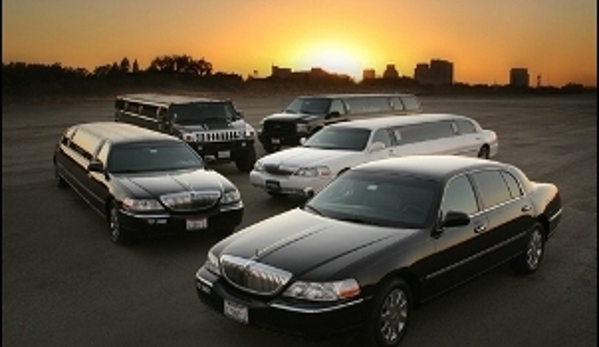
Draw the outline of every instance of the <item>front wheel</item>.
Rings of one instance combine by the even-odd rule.
[[[133,244],[136,240],[133,236],[128,230],[124,230],[121,225],[120,213],[116,202],[114,200],[109,203],[108,214],[108,224],[111,235],[111,240],[115,243],[123,245],[129,245]]]
[[[410,321],[412,306],[412,298],[410,289],[407,283],[401,279],[397,278],[387,282],[380,288],[375,297],[373,304],[373,309],[368,323],[363,335],[364,342],[369,346],[388,347],[398,346],[405,335]]]
[[[539,268],[544,255],[544,238],[543,227],[537,223],[528,234],[526,245],[522,253],[511,261],[511,266],[514,271],[519,274],[530,274],[536,272]]]
[[[256,160],[256,153],[255,148],[252,146],[247,149],[247,150],[240,153],[236,158],[235,162],[237,169],[241,172],[248,173],[252,170]]]

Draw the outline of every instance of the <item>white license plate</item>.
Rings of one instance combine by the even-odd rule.
[[[271,139],[272,144],[280,144],[280,139],[272,138],[274,139]]]
[[[206,218],[203,218],[199,219],[190,219],[186,220],[186,226],[187,230],[191,230],[206,229],[208,226],[208,222]]]
[[[246,324],[249,322],[248,309],[246,306],[225,300],[224,303],[224,312],[225,316],[242,323]]]
[[[230,151],[219,151],[218,153],[218,157],[221,158],[230,158],[231,156],[231,155]]]

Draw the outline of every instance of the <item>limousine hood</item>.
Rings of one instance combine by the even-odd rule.
[[[260,159],[261,162],[265,165],[275,165],[292,168],[307,167],[318,165],[328,165],[336,161],[342,162],[352,166],[355,159],[360,152],[343,150],[322,149],[303,147],[295,147],[270,154]]]
[[[209,190],[222,192],[223,188],[223,183],[218,173],[201,169],[199,170],[187,170],[176,172],[159,172],[138,174],[118,175],[113,176],[120,186],[129,193],[131,197],[139,197],[137,198],[152,197],[156,198],[161,195],[189,191],[202,191]]]
[[[405,230],[345,222],[319,216],[297,208],[253,225],[232,235],[218,244],[213,248],[214,255],[229,255],[253,260],[288,271],[299,276],[326,264],[330,266],[332,262],[338,261],[343,267],[412,234],[414,230]]]

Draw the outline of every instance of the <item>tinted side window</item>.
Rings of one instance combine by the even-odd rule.
[[[342,101],[338,99],[336,99],[332,101],[329,111],[329,113],[337,112],[338,113],[343,116],[346,112]]]
[[[444,214],[448,212],[448,211],[463,212],[471,215],[475,213],[479,210],[473,189],[469,179],[464,175],[462,175],[450,181],[446,187],[441,209]]]
[[[409,95],[407,96],[403,96],[402,99],[404,106],[407,111],[415,112],[420,110],[421,106],[419,100],[414,96]]]
[[[412,143],[437,139],[456,135],[452,125],[451,121],[442,121],[436,122],[409,125],[407,126],[399,127],[399,131],[402,144]]]
[[[403,111],[405,110],[404,105],[400,97],[399,96],[395,96],[395,97],[390,98],[393,109],[393,110],[398,111]]]
[[[393,141],[389,132],[387,129],[380,129],[376,131],[375,130],[371,143],[380,142],[384,144],[385,148],[390,147],[393,145]]]
[[[373,113],[386,112],[391,110],[388,98],[386,97],[358,97],[354,98],[349,98],[345,100],[346,104],[347,104],[349,109],[349,113],[354,114],[362,114]]]
[[[140,106],[138,103],[132,102],[126,102],[125,106],[125,110],[129,112],[136,113],[138,113],[140,108]]]
[[[508,187],[510,194],[512,198],[516,198],[522,196],[523,194],[519,184],[518,183],[517,179],[511,174],[507,172],[502,171],[501,173]]]
[[[507,201],[511,199],[511,196],[507,185],[500,172],[496,170],[489,170],[473,173],[472,176],[480,193],[483,203],[488,208]]]
[[[75,133],[70,145],[73,149],[84,157],[88,160],[91,160],[95,151],[98,146],[100,139],[90,134],[85,131],[80,130]]]
[[[140,114],[148,117],[155,118],[157,117],[157,112],[158,108],[157,106],[149,105],[142,105],[140,109]]]
[[[457,124],[458,130],[460,134],[469,134],[478,132],[476,127],[471,121],[463,119],[456,119],[455,122]]]

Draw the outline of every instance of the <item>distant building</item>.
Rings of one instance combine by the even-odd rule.
[[[436,59],[431,59],[430,64],[424,63],[418,63],[414,71],[414,79],[422,84],[439,86],[444,85],[452,85],[454,81],[453,73],[454,69],[453,63],[444,60]]]
[[[365,80],[369,80],[374,79],[376,78],[375,69],[365,69],[363,70],[362,79]]]
[[[290,68],[281,68],[275,65],[271,65],[271,76],[281,78],[288,78],[292,76],[292,69]]]
[[[529,87],[529,76],[528,69],[524,68],[512,68],[510,71],[510,80],[509,85],[515,87]],[[538,84],[540,84],[540,80],[538,80]]]
[[[387,64],[387,65],[382,77],[386,79],[397,78],[399,78],[399,74],[397,70],[396,69],[394,64]]]

